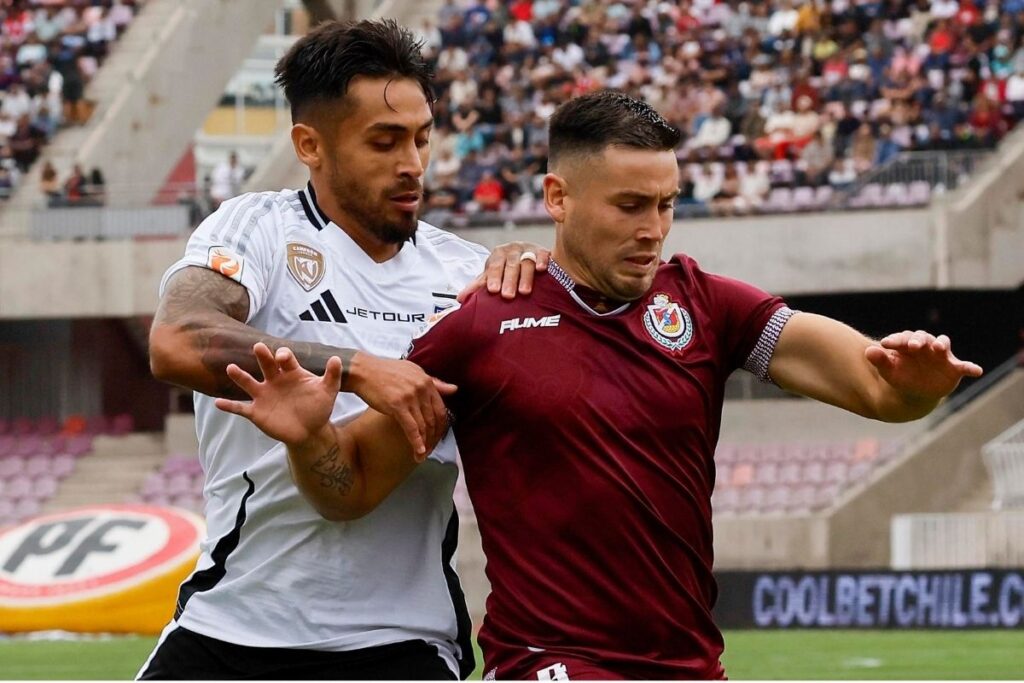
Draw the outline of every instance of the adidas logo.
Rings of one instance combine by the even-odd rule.
[[[348,322],[337,302],[330,291],[326,290],[321,294],[319,299],[315,301],[310,305],[310,309],[305,311],[299,315],[300,320],[307,321],[314,321],[344,323]]]

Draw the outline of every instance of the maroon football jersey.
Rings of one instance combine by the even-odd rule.
[[[479,639],[488,671],[500,678],[536,678],[539,667],[560,657],[599,664],[608,672],[639,678],[719,677],[723,640],[710,615],[717,591],[712,574],[713,553],[710,497],[714,486],[713,454],[718,437],[725,379],[743,365],[764,376],[775,340],[790,312],[782,301],[744,283],[703,272],[690,257],[678,256],[661,265],[648,294],[603,315],[592,310],[557,263],[536,279],[533,295],[509,301],[482,292],[436,323],[414,346],[409,358],[433,375],[460,387],[449,401],[468,488],[477,515],[492,589]]]

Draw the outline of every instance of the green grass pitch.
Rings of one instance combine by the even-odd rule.
[[[1019,679],[1024,673],[1024,631],[929,632],[925,631],[734,631],[726,633],[725,663],[730,679]],[[124,637],[105,640],[66,641],[32,641],[17,639],[0,641],[0,679],[104,679],[127,680],[133,677],[153,646],[155,638]],[[473,678],[480,678],[479,668]]]

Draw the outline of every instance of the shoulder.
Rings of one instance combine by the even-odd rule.
[[[289,214],[294,214],[297,207],[301,208],[297,192],[290,190],[278,191],[256,192],[247,193],[225,200],[206,220],[213,223],[236,222],[263,223],[272,222]]]
[[[736,288],[743,284],[731,278],[703,270],[695,259],[686,254],[678,253],[673,255],[660,267],[655,282],[655,287],[659,286],[676,289],[693,306],[706,306],[713,311],[723,298],[731,298]]]
[[[227,240],[240,240],[244,235],[256,232],[266,235],[281,235],[286,227],[303,222],[298,194],[291,190],[247,193],[225,200],[217,210],[204,220],[197,230],[218,239]]]
[[[489,250],[482,246],[464,239],[453,233],[441,229],[428,223],[420,221],[416,234],[417,245],[436,252],[439,257],[446,260],[470,261],[481,266],[489,254]]]
[[[667,278],[685,285],[704,279],[708,275],[701,268],[698,262],[689,255],[682,253],[675,253],[659,267],[657,275],[658,279]]]

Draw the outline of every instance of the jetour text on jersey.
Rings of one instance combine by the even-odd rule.
[[[357,307],[353,307],[343,311],[347,314],[362,318],[366,318],[388,322],[400,322],[404,323],[411,322],[426,322],[427,318],[427,314],[423,313],[409,313],[385,312],[375,311]]]

